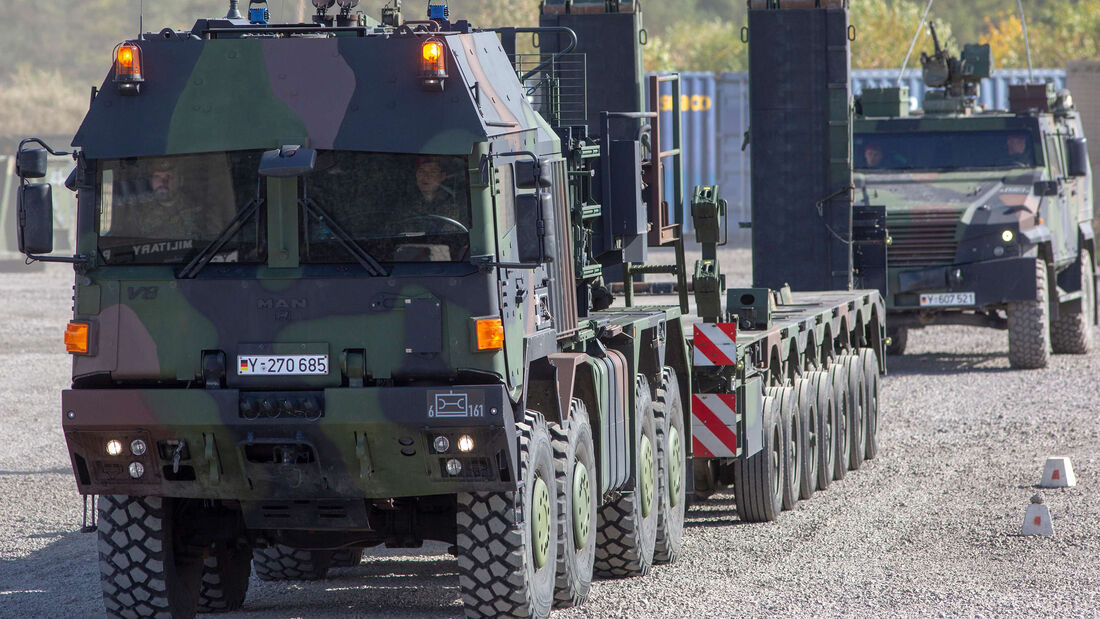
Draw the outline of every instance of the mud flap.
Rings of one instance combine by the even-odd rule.
[[[739,390],[738,399],[742,408],[740,417],[743,428],[739,428],[741,452],[739,456],[743,458],[748,458],[762,449],[763,437],[763,401],[762,394],[763,386],[761,377],[754,377],[747,380],[744,386]]]

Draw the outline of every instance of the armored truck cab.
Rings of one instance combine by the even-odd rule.
[[[979,79],[989,73],[988,47],[967,46],[961,61],[949,57],[949,71],[938,71],[936,57],[924,57],[926,83],[944,88],[929,93],[924,111],[909,115],[907,88],[865,89],[854,128],[855,198],[858,204],[884,206],[890,243],[887,252],[887,301],[893,352],[904,352],[909,330],[936,324],[971,324],[1008,330],[1011,365],[1023,368],[1046,366],[1049,352],[1080,353],[1089,350],[1095,309],[1093,210],[1090,170],[1081,123],[1067,91],[1056,93],[1047,84],[1011,86],[1009,111],[985,111],[974,105]]]

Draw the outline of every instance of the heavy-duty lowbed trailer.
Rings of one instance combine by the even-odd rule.
[[[648,105],[643,102],[639,4],[546,0],[539,28],[478,31],[431,3],[427,20],[401,21],[398,5],[386,8],[381,24],[321,1],[312,24],[271,24],[262,2],[249,3],[249,18],[199,20],[189,32],[167,30],[122,43],[76,137],[77,254],[52,257],[51,194],[44,178],[49,147],[34,138],[20,146],[20,247],[31,259],[73,262],[76,270],[74,317],[65,334],[73,360],[73,386],[63,393],[62,423],[80,493],[98,496],[101,581],[108,615],[181,617],[242,607],[252,571],[262,580],[322,579],[331,567],[357,564],[368,546],[417,547],[429,539],[452,544],[468,616],[539,616],[586,600],[593,577],[639,576],[681,554],[686,503],[732,483],[743,520],[768,520],[874,455],[885,312],[877,291],[791,293],[787,287],[727,290],[715,256],[726,209],[715,187],[696,188],[690,209],[705,257],[688,273],[680,230],[668,211],[683,211],[677,75],[652,78]],[[671,307],[637,307],[629,285],[624,307],[613,305],[606,281],[657,272],[676,275],[681,303]],[[665,81],[673,88],[673,126],[661,127],[656,95]],[[534,59],[516,53],[517,34],[541,37]],[[674,247],[676,265],[651,265],[647,249]],[[688,320],[690,275],[700,322]]]

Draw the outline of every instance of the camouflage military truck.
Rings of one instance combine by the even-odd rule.
[[[910,115],[907,88],[865,89],[861,100],[862,114],[855,127],[856,200],[864,205],[885,205],[891,242],[888,252],[888,304],[893,352],[904,352],[909,330],[936,324],[963,324],[1008,329],[1010,365],[1019,368],[1046,367],[1050,353],[1084,353],[1090,349],[1096,320],[1093,215],[1091,173],[1082,126],[1068,91],[1054,92],[1048,84],[1011,85],[1009,111],[980,110],[975,104],[980,80],[990,74],[992,62],[989,46],[967,45],[957,59],[937,45],[934,55],[922,57],[924,82],[933,89],[926,95],[923,113]]]
[[[693,274],[702,323],[690,326],[683,243],[668,210],[683,210],[677,122],[661,128],[655,99],[662,79],[678,89],[678,76],[652,78],[648,106],[643,95],[640,6],[633,2],[544,2],[538,28],[479,31],[432,3],[426,19],[401,20],[399,5],[387,6],[379,23],[354,12],[355,0],[314,0],[318,14],[307,24],[272,24],[264,3],[250,2],[247,18],[199,19],[190,31],[164,30],[121,43],[73,143],[78,234],[75,256],[52,256],[52,189],[43,179],[50,147],[33,137],[19,146],[19,245],[31,260],[72,262],[76,273],[74,314],[64,338],[73,359],[72,385],[62,396],[62,423],[78,489],[98,498],[99,559],[105,608],[110,616],[185,616],[241,608],[252,573],[264,580],[318,579],[335,567],[356,565],[369,546],[418,547],[430,539],[451,545],[468,616],[538,616],[586,600],[593,577],[637,576],[680,555],[686,500],[734,483],[743,519],[768,520],[875,454],[885,305],[876,290],[806,293],[726,289],[714,256],[726,210],[714,187],[696,188],[690,208],[708,252]],[[629,286],[624,304],[613,306],[605,282],[657,271],[677,275],[679,306],[639,307]],[[649,246],[675,247],[676,265],[651,265]],[[535,34],[541,44],[534,58],[516,53],[516,37]],[[663,185],[662,164],[674,170],[672,185]]]

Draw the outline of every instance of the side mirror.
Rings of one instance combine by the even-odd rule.
[[[53,251],[53,222],[52,185],[45,183],[26,183],[19,188],[17,209],[18,219],[18,246],[20,251],[27,255],[37,255],[48,254]]]
[[[514,163],[516,187],[521,189],[550,188],[551,184],[550,166],[546,165],[542,165],[536,166],[535,161],[523,160]]]
[[[1059,195],[1059,185],[1058,181],[1039,181],[1035,183],[1033,190],[1036,196],[1045,197],[1055,196]]]
[[[555,242],[552,199],[550,195],[541,193],[520,195],[516,197],[516,223],[519,259],[525,263],[544,263],[551,260],[549,249],[555,247]]]
[[[1086,137],[1072,137],[1066,139],[1067,157],[1067,172],[1070,177],[1078,178],[1088,176],[1089,170],[1089,163]]]
[[[263,152],[258,172],[263,176],[279,178],[298,177],[313,171],[315,167],[317,155],[316,150],[297,146],[284,146],[279,149]]]
[[[16,173],[22,178],[41,178],[45,177],[47,170],[48,153],[46,149],[42,148],[27,148],[19,151],[17,156]]]

